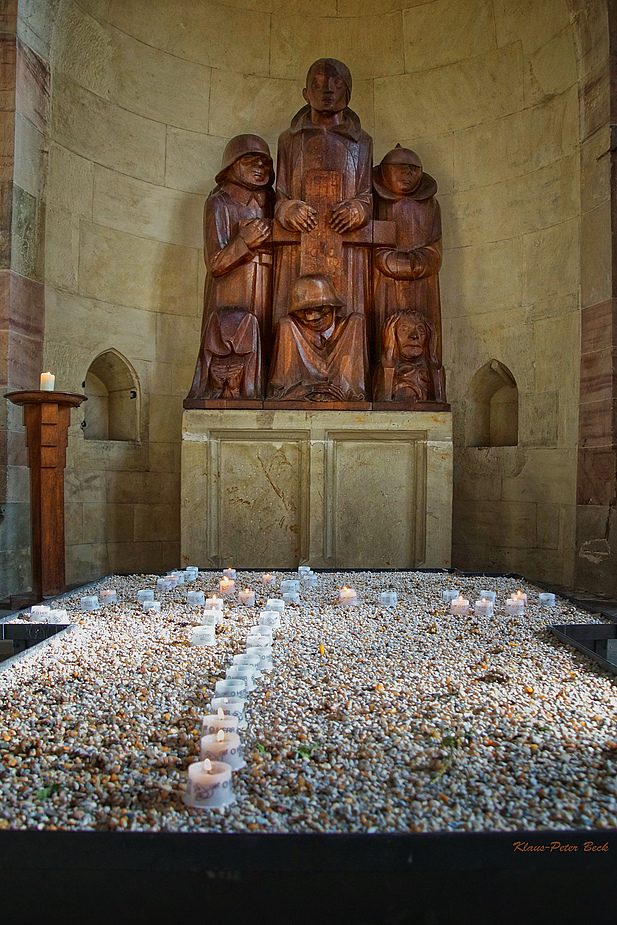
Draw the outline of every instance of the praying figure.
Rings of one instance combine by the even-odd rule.
[[[368,363],[364,315],[355,312],[342,317],[343,302],[336,294],[330,280],[322,273],[298,277],[292,286],[290,311],[278,322],[267,398],[279,400],[295,400],[320,402],[366,400]]]
[[[435,195],[437,191],[436,181],[424,171],[421,160],[415,152],[398,145],[387,154],[373,173],[373,184],[375,195],[375,218],[394,222],[396,230],[396,247],[376,248],[374,255],[374,303],[376,332],[380,332],[391,315],[404,310],[421,312],[434,331],[434,352],[441,364],[441,312],[438,274],[442,263],[442,238],[440,208]]]
[[[193,401],[212,397],[211,368],[206,361],[208,324],[218,309],[232,307],[250,312],[257,320],[261,341],[267,349],[271,339],[272,260],[271,227],[274,199],[272,186],[274,177],[272,160],[267,143],[257,135],[243,134],[231,139],[224,151],[221,170],[216,177],[217,187],[209,194],[204,211],[204,254],[208,273],[206,278],[201,343],[191,390],[184,404],[190,408]]]
[[[348,240],[348,234],[367,226],[372,217],[372,139],[362,130],[358,116],[348,106],[352,89],[352,77],[346,65],[333,58],[320,58],[309,67],[303,94],[306,105],[293,118],[289,129],[281,134],[278,145],[275,218],[285,230],[299,234],[300,241],[278,245],[276,249],[273,313],[273,324],[288,314],[293,283],[301,275],[323,274],[329,278],[338,297],[356,312],[367,317],[370,300],[370,241],[361,246]]]
[[[443,369],[435,350],[436,334],[434,326],[418,311],[404,310],[392,314],[385,323],[383,330],[383,350],[381,360],[376,372],[374,386],[374,401],[421,402],[445,402]]]
[[[260,341],[259,326],[255,315],[243,309],[231,307],[217,308],[208,320],[203,344],[202,363],[203,388],[202,397],[206,399],[260,400],[263,396]]]

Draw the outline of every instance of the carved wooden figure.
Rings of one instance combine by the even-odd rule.
[[[286,231],[300,233],[300,243],[282,243],[276,249],[273,319],[274,324],[288,313],[293,284],[300,275],[323,274],[331,280],[337,295],[349,309],[366,316],[369,309],[369,273],[371,240],[349,242],[348,238],[370,223],[372,212],[371,173],[372,165],[372,140],[362,129],[357,115],[348,107],[352,86],[351,73],[341,61],[323,57],[310,66],[303,95],[307,104],[294,116],[290,128],[279,137],[275,218]]]
[[[364,316],[356,311],[342,317],[343,304],[326,275],[316,274],[298,277],[292,287],[290,312],[278,323],[268,394],[270,399],[321,402],[341,401],[345,402],[366,400],[368,363]]]
[[[202,360],[204,377],[206,382],[203,395],[207,399],[255,400],[263,398],[261,354],[259,326],[255,315],[245,310],[231,307],[224,307],[216,310],[210,317],[207,324],[204,340]]]
[[[216,175],[217,186],[207,198],[204,213],[204,250],[207,269],[201,343],[193,383],[184,407],[195,407],[211,393],[211,368],[206,361],[206,335],[210,318],[219,308],[236,307],[251,312],[257,319],[261,334],[261,341],[267,349],[271,341],[272,254],[271,245],[271,222],[274,200],[272,186],[274,175],[268,144],[258,136],[246,134],[234,137],[225,148],[221,171]]]
[[[381,360],[376,372],[374,387],[374,398],[376,402],[391,401],[413,404],[420,402],[445,402],[443,376],[443,371],[435,350],[436,334],[434,326],[428,322],[421,312],[404,310],[395,313],[388,318],[383,327],[383,350]]]
[[[375,214],[377,219],[393,221],[396,229],[396,247],[376,248],[374,255],[374,290],[375,336],[380,332],[390,316],[403,310],[420,311],[435,331],[434,352],[441,364],[441,317],[438,273],[442,263],[442,242],[440,209],[436,197],[437,185],[434,179],[423,171],[422,162],[415,152],[397,145],[374,170]]]

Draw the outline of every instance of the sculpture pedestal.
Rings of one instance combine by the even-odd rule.
[[[66,590],[65,575],[64,493],[64,473],[71,407],[76,407],[86,400],[86,396],[73,393],[38,390],[8,392],[5,397],[15,404],[23,406],[31,489],[32,565],[33,599],[37,600],[62,593]]]
[[[283,410],[211,410],[185,410],[183,417],[182,462],[182,561],[207,569],[230,565],[242,568],[292,569],[305,562],[316,568],[380,568],[449,567],[451,547],[452,475],[451,416],[450,412]]]

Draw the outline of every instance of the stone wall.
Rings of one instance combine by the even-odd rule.
[[[446,238],[442,282],[445,360],[455,425],[455,504],[453,562],[463,568],[514,569],[534,578],[568,584],[574,579],[578,374],[579,351],[580,221],[577,32],[566,0],[336,0],[173,0],[21,0],[19,30],[23,42],[52,69],[51,122],[40,144],[48,167],[26,160],[24,188],[35,199],[39,187],[45,204],[45,364],[56,373],[58,388],[80,390],[90,364],[107,349],[117,350],[138,374],[141,391],[139,442],[87,441],[79,426],[88,406],[73,415],[67,476],[67,578],[77,582],[111,570],[160,569],[178,564],[181,403],[189,387],[198,344],[204,273],[201,252],[201,212],[228,138],[242,131],[261,133],[275,150],[277,137],[300,105],[306,67],[322,54],[342,58],[354,75],[352,105],[375,140],[376,161],[397,142],[414,147],[438,182]],[[466,447],[465,424],[473,376],[494,358],[515,377],[519,398],[519,441],[517,447]],[[22,131],[17,154],[36,138],[35,124]]]

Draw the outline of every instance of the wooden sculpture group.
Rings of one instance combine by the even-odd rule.
[[[279,138],[276,183],[268,144],[256,135],[238,135],[227,144],[214,189],[207,199],[204,215],[204,240],[207,275],[200,350],[191,390],[183,405],[187,408],[230,407],[313,407],[316,402],[335,408],[364,407],[367,402],[394,408],[416,408],[445,402],[445,384],[441,356],[441,329],[438,275],[442,258],[441,224],[436,181],[424,172],[418,154],[397,144],[374,170],[372,163],[372,141],[349,106],[353,80],[345,64],[326,57],[310,66],[303,95],[306,103]]]

